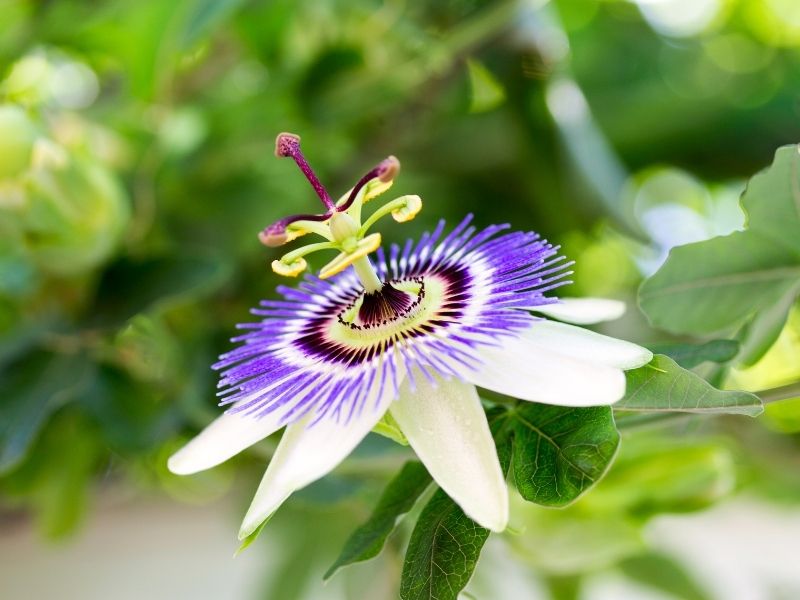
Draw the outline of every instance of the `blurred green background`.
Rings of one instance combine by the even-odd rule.
[[[576,261],[574,281],[565,294],[617,297],[630,302],[630,314],[604,331],[643,343],[672,340],[649,326],[635,307],[636,288],[673,246],[735,231],[745,223],[737,201],[746,179],[769,163],[777,146],[800,141],[800,4],[793,0],[567,0],[417,2],[357,0],[155,0],[102,2],[0,0],[0,564],[0,596],[33,589],[35,597],[91,598],[393,598],[397,591],[405,530],[394,536],[378,562],[348,568],[323,589],[320,577],[353,527],[367,515],[382,485],[409,455],[383,438],[369,439],[341,469],[293,498],[250,551],[232,562],[237,522],[274,446],[270,440],[213,471],[183,479],[166,472],[166,457],[218,414],[211,364],[260,298],[273,297],[278,280],[268,265],[278,254],[258,244],[257,231],[286,214],[316,210],[314,195],[292,163],[273,157],[274,137],[280,130],[302,134],[306,155],[334,196],[344,192],[364,172],[390,153],[403,162],[396,192],[421,194],[425,208],[412,224],[383,228],[384,240],[397,241],[473,211],[480,225],[501,222],[538,231]],[[515,505],[511,532],[491,543],[469,589],[474,598],[505,598],[514,585],[520,598],[797,598],[800,576],[752,567],[759,558],[729,558],[716,570],[693,555],[688,532],[725,531],[733,521],[764,531],[778,510],[800,540],[800,399],[775,403],[757,420],[693,418],[626,432],[622,451],[607,480],[564,512]],[[713,375],[724,385],[760,391],[800,379],[800,314],[794,313],[774,348],[754,367]],[[662,515],[697,511],[724,499],[720,512],[696,523]],[[774,542],[775,556],[800,555],[800,547]],[[737,544],[721,542],[708,552],[735,553]],[[41,569],[54,569],[52,581],[37,580]],[[97,577],[93,565],[116,576]]]

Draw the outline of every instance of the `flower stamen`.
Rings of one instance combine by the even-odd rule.
[[[413,219],[422,206],[420,196],[408,195],[396,198],[378,209],[362,224],[361,212],[363,204],[380,195],[390,188],[400,169],[400,162],[395,156],[389,156],[360,178],[354,187],[335,203],[309,165],[300,149],[300,137],[290,133],[280,133],[276,139],[275,154],[279,157],[289,157],[293,159],[311,184],[326,209],[323,214],[301,214],[283,218],[264,229],[259,235],[260,242],[270,247],[280,246],[309,233],[316,233],[327,241],[319,244],[312,244],[289,253],[272,263],[273,270],[280,275],[296,276],[308,267],[304,256],[313,252],[330,249],[339,250],[339,254],[322,268],[319,274],[320,279],[326,279],[352,266],[367,293],[377,293],[384,285],[369,260],[368,255],[378,249],[382,238],[379,233],[368,234],[370,227],[388,213],[398,222],[405,222]]]
[[[395,156],[389,156],[362,177],[353,188],[344,203],[337,205],[337,210],[341,212],[346,211],[351,207],[361,189],[370,182],[377,178],[382,184],[391,183],[400,171],[400,162]]]

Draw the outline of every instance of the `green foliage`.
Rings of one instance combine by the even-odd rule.
[[[522,402],[510,410],[494,415],[495,440],[513,439],[513,454],[512,469],[517,489],[526,500],[546,506],[560,507],[571,503],[603,476],[615,454],[620,440],[614,422],[611,409],[607,407],[585,408],[569,408]]]
[[[488,69],[478,61],[471,59],[467,61],[467,66],[471,89],[471,94],[470,111],[476,113],[489,111],[497,107],[505,100],[506,96],[501,84],[496,80]]]
[[[33,145],[36,135],[36,128],[21,108],[11,105],[0,105],[0,179],[17,175],[27,169],[30,163]]]
[[[355,562],[367,560],[377,555],[382,549],[386,539],[396,526],[399,519],[409,511],[418,498],[430,484],[431,478],[422,464],[415,461],[406,463],[385,489],[370,517],[365,523],[355,530],[346,543],[339,556],[325,574],[325,579],[329,578],[340,568]]]
[[[0,490],[12,500],[32,507],[39,528],[44,535],[55,538],[64,536],[72,532],[80,522],[87,508],[88,488],[103,450],[94,428],[77,414],[64,412],[48,424],[37,452],[29,455],[0,484]]]
[[[639,522],[662,513],[674,513],[698,510],[708,506],[731,492],[735,483],[734,459],[729,449],[717,440],[697,440],[671,439],[662,435],[639,434],[625,437],[620,454],[607,475],[578,507],[591,514],[623,513]]]
[[[490,532],[481,527],[465,516],[463,512],[443,491],[438,490],[422,511],[412,534],[406,554],[401,581],[400,596],[401,600],[416,600],[437,598],[441,600],[455,600],[460,592],[467,584],[477,563],[481,550]]]
[[[684,369],[690,369],[708,361],[719,363],[727,363],[735,358],[740,348],[739,342],[735,340],[712,340],[702,344],[659,343],[647,345],[649,349],[656,354],[666,355]]]
[[[0,383],[0,473],[8,472],[18,465],[30,450],[49,416],[65,404],[75,399],[88,384],[90,367],[84,356],[35,352],[25,355],[9,368]]]
[[[678,600],[711,600],[711,596],[687,571],[684,566],[668,555],[655,552],[649,552],[629,557],[620,563],[620,568],[626,576],[643,585],[665,593]]]
[[[758,416],[763,410],[762,403],[758,397],[748,392],[730,391],[719,391],[699,376],[682,368],[674,361],[666,356],[656,355],[651,363],[637,369],[626,372],[627,386],[625,397],[615,404],[615,408],[628,411],[671,411],[695,413],[722,413]]]
[[[261,524],[242,540],[235,554],[237,556],[252,545],[261,534],[264,528],[270,520],[270,518],[266,518]]]
[[[509,540],[513,548],[523,561],[548,576],[564,577],[607,568],[628,557],[640,553],[645,547],[639,526],[620,511],[610,512],[588,512],[580,508],[580,504],[558,511],[540,509],[531,506],[527,507],[515,504],[516,513],[521,515],[524,528],[519,535]]]
[[[105,273],[100,283],[95,300],[96,309],[92,316],[93,323],[105,326],[122,324],[137,314],[156,308],[166,308],[175,303],[188,298],[195,298],[215,288],[224,280],[226,272],[225,265],[213,257],[192,256],[188,257],[162,257],[139,261],[120,261],[112,265]]]
[[[408,446],[408,441],[396,422],[396,421],[388,411],[375,426],[373,431],[404,446]]]
[[[394,3],[318,1],[111,0],[100,7],[73,1],[33,3],[10,0],[0,21],[0,510],[27,511],[50,536],[70,533],[81,520],[94,482],[112,472],[112,485],[153,485],[173,497],[193,502],[219,497],[234,477],[229,466],[183,480],[166,473],[166,456],[214,416],[215,375],[208,368],[259,299],[273,296],[277,281],[267,266],[276,255],[257,244],[257,231],[282,216],[312,210],[312,196],[290,164],[271,158],[274,134],[289,129],[305,136],[310,160],[334,193],[343,192],[363,171],[390,153],[404,162],[399,193],[420,193],[426,207],[406,233],[387,227],[386,242],[431,229],[440,217],[454,223],[469,211],[480,226],[504,221],[562,244],[577,273],[568,294],[632,297],[646,258],[659,257],[687,231],[697,240],[725,229],[716,201],[767,161],[777,144],[798,138],[791,25],[741,8],[724,12],[698,38],[662,38],[634,7],[621,3],[561,0],[521,8],[517,2]],[[703,509],[740,485],[797,498],[794,444],[779,435],[798,432],[796,401],[771,404],[763,420],[720,419],[695,427],[631,434],[628,425],[669,423],[673,414],[758,414],[761,405],[754,395],[713,389],[734,385],[730,368],[755,363],[775,343],[800,292],[800,229],[797,148],[780,148],[771,167],[752,179],[741,202],[749,217],[746,231],[674,248],[664,266],[641,287],[641,304],[652,325],[690,338],[733,337],[695,344],[656,342],[654,364],[628,374],[629,395],[614,409],[566,409],[522,403],[497,406],[487,411],[500,458],[528,502],[513,503],[526,530],[510,537],[517,556],[565,596],[577,596],[586,571],[612,567],[677,597],[704,598],[674,563],[649,551],[640,530],[655,514]],[[280,572],[263,596],[301,599],[325,568],[358,511],[348,513],[396,463],[367,442],[357,455],[382,477],[335,476],[297,494],[319,514],[292,512],[284,524],[271,522],[269,536],[282,536],[281,552],[267,559]],[[441,492],[436,493],[414,529],[402,586],[405,597],[454,597],[469,579],[488,533],[475,525]],[[399,519],[419,496],[427,476],[418,466],[399,472],[366,523],[352,535],[334,567],[376,556]],[[669,222],[665,239],[646,240],[642,209],[664,204],[693,210],[702,228]],[[655,163],[692,185],[660,187],[656,200],[628,195]],[[630,339],[659,340],[659,333],[631,315],[615,331]],[[394,424],[384,419],[377,429],[397,441],[405,440]],[[329,591],[360,570],[351,567],[329,583]],[[751,390],[784,385],[755,378]],[[236,459],[245,474],[255,452]],[[744,457],[754,473],[740,478]],[[626,433],[621,446],[613,419]],[[372,565],[396,557],[385,551]]]
[[[743,337],[746,362],[752,363],[762,355],[776,338],[787,317],[789,307],[800,290],[800,158],[797,146],[786,146],[778,150],[770,167],[752,178],[740,202],[748,215],[747,230],[675,248],[659,271],[642,285],[639,296],[642,308],[654,325],[672,332],[696,335],[709,335],[733,330],[747,324]]]

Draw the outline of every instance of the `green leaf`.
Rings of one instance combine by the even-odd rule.
[[[614,405],[616,409],[635,411],[660,412],[671,411],[697,413],[718,413],[757,416],[763,411],[761,400],[752,393],[740,391],[719,391],[699,376],[678,366],[672,359],[662,355],[656,355],[648,365],[626,372],[627,385],[625,397]]]
[[[213,290],[224,281],[228,273],[226,265],[219,260],[209,256],[153,258],[137,262],[122,260],[115,264],[104,273],[95,300],[94,324],[101,326],[118,325],[144,311],[166,307],[184,300],[196,298]]]
[[[467,517],[454,501],[442,491],[438,490],[423,510],[413,531],[406,554],[401,581],[400,595],[403,600],[420,599],[455,599],[469,581],[477,563],[482,548],[489,534],[489,530],[481,527]],[[495,407],[486,413],[495,442],[502,472],[507,474],[512,458],[512,447],[514,439],[513,420],[510,416],[510,411],[503,407]]]
[[[498,434],[509,431],[513,436],[513,471],[517,489],[525,500],[546,506],[561,507],[570,504],[601,478],[608,468],[618,448],[620,437],[615,425],[610,407],[569,408],[525,402],[519,404],[500,418],[505,420],[503,427],[498,426]]]
[[[630,557],[620,563],[621,570],[629,578],[641,584],[668,594],[679,600],[710,600],[711,596],[686,570],[682,565],[667,555],[655,552],[651,552]]]
[[[26,355],[8,367],[0,378],[0,474],[10,471],[24,459],[50,415],[66,403],[74,399],[91,381],[92,367],[83,355],[62,355],[45,352],[35,352]]]
[[[723,340],[714,340],[701,344],[660,343],[647,345],[653,353],[666,355],[683,368],[689,369],[707,361],[718,363],[725,363],[733,359],[739,351],[740,346],[738,341],[722,339]]]
[[[742,198],[742,205],[748,215],[748,231],[759,232],[766,236],[777,240],[800,256],[800,145],[791,145],[779,148],[770,167],[751,178]]]
[[[195,0],[188,13],[182,34],[181,45],[183,49],[188,48],[200,38],[212,32],[214,28],[221,24],[245,2],[242,0]]]
[[[509,546],[522,561],[544,575],[554,577],[565,577],[608,568],[620,560],[643,550],[641,527],[619,509],[602,512],[585,510],[581,503],[561,510],[550,510],[520,502],[511,507],[516,520],[524,528],[520,535],[508,537]]]
[[[663,266],[640,287],[639,298],[641,307],[654,326],[676,333],[699,335],[710,335],[738,326],[754,314],[774,304],[785,294],[792,290],[796,292],[800,283],[800,258],[779,243],[757,233],[746,231],[674,248]]]
[[[552,600],[580,600],[583,587],[583,583],[582,578],[578,575],[556,575],[543,578],[543,582],[547,589]]]
[[[707,335],[738,328],[755,317],[758,325],[746,328],[742,342],[747,351],[743,357],[751,363],[764,353],[785,321],[785,311],[775,309],[776,305],[789,306],[800,291],[800,156],[797,145],[779,148],[771,166],[752,178],[742,198],[742,208],[748,215],[748,229],[733,234],[675,248],[659,271],[643,283],[639,293],[640,305],[653,325],[675,333]],[[765,311],[770,311],[769,316],[757,319]]]
[[[466,516],[463,512],[442,490],[438,490],[423,510],[413,531],[406,554],[401,578],[400,595],[401,600],[455,600],[471,578],[482,548],[490,532],[481,527]]]
[[[92,480],[105,448],[92,426],[75,411],[64,410],[49,422],[34,453],[30,453],[21,465],[3,478],[3,493],[9,497],[22,499],[31,508],[38,526],[44,535],[53,538],[63,537],[75,531],[86,511]]]
[[[471,59],[467,59],[467,65],[471,90],[470,112],[474,113],[487,112],[497,107],[505,101],[506,95],[502,86],[485,66],[477,60]]]
[[[424,466],[420,462],[412,461],[406,463],[399,472],[390,482],[380,498],[372,514],[366,522],[355,530],[347,541],[338,558],[325,574],[324,578],[329,579],[339,568],[353,563],[370,559],[378,555],[389,535],[394,529],[400,518],[410,510],[418,498],[431,483],[431,478]]]
[[[783,297],[770,306],[763,309],[748,323],[740,334],[742,340],[741,349],[737,360],[746,366],[751,366],[764,356],[769,349],[775,342],[783,329],[789,316],[790,311],[796,300],[796,289],[789,289]]]
[[[105,365],[97,368],[94,378],[77,400],[81,407],[99,428],[105,443],[113,451],[127,456],[150,453],[162,441],[172,434],[175,428],[174,415],[164,410],[164,406],[157,391],[130,377],[124,371]]]
[[[627,514],[643,521],[659,514],[693,511],[708,507],[731,492],[736,484],[736,467],[733,455],[726,445],[717,440],[690,440],[664,436],[654,436],[651,432],[627,435],[613,466],[605,477],[577,507],[589,514]]]

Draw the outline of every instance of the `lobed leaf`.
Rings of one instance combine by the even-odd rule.
[[[639,293],[640,306],[653,325],[674,333],[697,335],[709,335],[739,326],[754,314],[773,305],[786,293],[800,289],[800,258],[776,241],[754,232],[745,231],[673,248],[663,266],[641,286]]]

